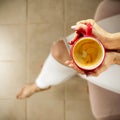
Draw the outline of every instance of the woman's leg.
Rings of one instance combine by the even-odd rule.
[[[46,90],[52,86],[56,85],[68,79],[77,74],[78,73],[74,70],[66,66],[65,65],[65,61],[69,59],[71,59],[68,53],[67,49],[63,40],[58,40],[60,41],[57,41],[53,44],[50,54],[49,54],[47,59],[45,61],[45,63],[44,63],[40,73],[38,76],[38,77],[35,82],[25,85],[20,91],[17,95],[18,100],[19,99],[22,99],[28,97],[29,97],[35,93],[38,92],[45,90]],[[65,38],[67,39],[70,37]]]
[[[72,59],[71,58],[69,54],[68,53],[67,49],[63,40],[59,40],[59,41],[54,42],[53,47],[52,45],[51,53],[54,58],[59,62],[64,65],[65,65],[65,61],[68,60]]]
[[[120,94],[117,94],[110,91],[102,88],[94,84],[89,82],[88,84],[89,88],[89,94],[91,105],[92,110],[94,115],[97,120],[120,120]],[[105,18],[116,15],[116,14],[120,14],[120,1],[118,0],[106,0],[102,2],[98,7],[97,12],[96,10],[95,20],[98,21],[99,21]]]
[[[70,78],[76,74],[77,72],[74,70],[66,66],[65,65],[65,61],[69,59],[71,59],[69,55],[64,42],[62,41],[64,40],[59,40],[61,41],[58,41],[53,44],[51,52],[46,60],[40,73],[37,79],[36,80],[36,85],[40,88],[42,89],[47,88],[47,87],[56,85]]]
[[[103,0],[99,5],[97,8],[94,19],[97,21],[99,21],[105,18],[111,17],[111,16],[115,15],[120,14],[120,0]]]
[[[89,93],[91,104],[92,111],[94,115],[97,120],[120,120],[120,94],[115,93],[110,91],[97,86],[89,82],[88,84],[89,86]]]

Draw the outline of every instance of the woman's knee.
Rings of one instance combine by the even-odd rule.
[[[104,0],[98,5],[94,19],[97,21],[110,17],[116,15],[120,13],[120,6],[119,8],[120,4],[120,1],[118,0]]]
[[[58,40],[60,41],[56,41],[53,45],[51,51],[52,54],[55,59],[61,63],[64,64],[65,61],[69,59],[70,59],[70,57],[67,50],[63,40]]]

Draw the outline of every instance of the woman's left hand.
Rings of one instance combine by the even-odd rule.
[[[68,67],[70,67],[74,69],[81,74],[85,74],[89,76],[98,76],[103,72],[107,70],[110,66],[110,65],[114,64],[115,55],[114,52],[106,52],[106,55],[104,60],[101,66],[92,71],[87,74],[86,73],[84,70],[78,68],[73,61],[74,60],[69,61],[68,59],[65,63]]]

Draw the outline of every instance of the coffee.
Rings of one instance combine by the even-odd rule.
[[[81,39],[76,42],[73,48],[72,54],[73,54],[72,56],[75,63],[81,68],[89,69],[93,69],[98,66],[99,66],[102,61],[103,61],[104,55],[104,49],[101,43],[97,40],[91,37],[85,37]]]

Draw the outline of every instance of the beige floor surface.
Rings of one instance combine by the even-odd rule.
[[[93,18],[96,8],[98,4],[101,0],[0,0],[0,120],[94,120],[90,107],[88,95],[86,91],[87,83],[83,80],[76,76],[65,82],[60,85],[54,87],[50,90],[37,94],[26,100],[16,100],[16,94],[24,84],[35,80],[40,71],[41,65],[46,58],[49,53],[52,42],[59,39],[63,36],[65,36],[73,32],[70,28],[70,26],[75,24],[76,22],[80,20],[89,18]]]

